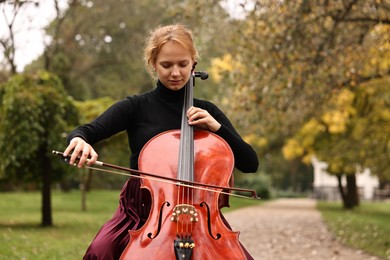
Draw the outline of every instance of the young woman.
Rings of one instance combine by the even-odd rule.
[[[131,150],[130,167],[138,170],[138,156],[145,143],[158,134],[168,130],[180,129],[185,85],[189,79],[198,56],[193,40],[192,32],[181,25],[170,25],[154,29],[147,40],[145,51],[145,62],[148,70],[152,76],[157,76],[156,88],[149,92],[139,95],[130,96],[114,104],[92,122],[79,127],[72,131],[68,137],[69,144],[63,155],[71,155],[70,164],[74,164],[79,156],[78,166],[82,167],[85,163],[92,164],[96,161],[98,156],[92,145],[121,131],[126,131],[128,135],[129,146]],[[86,252],[84,259],[118,259],[129,241],[128,230],[137,230],[144,224],[148,217],[151,202],[150,194],[140,187],[140,179],[131,177],[125,184],[120,195],[119,206],[113,217],[100,230]],[[223,138],[227,142],[234,153],[235,167],[242,172],[255,172],[258,167],[258,158],[252,147],[243,140],[220,109],[212,103],[207,101],[194,99],[194,106],[187,111],[188,123],[198,128],[212,132]],[[245,249],[248,259],[252,259]]]

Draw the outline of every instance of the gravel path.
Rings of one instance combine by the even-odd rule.
[[[315,209],[315,200],[309,199],[281,199],[270,202],[268,202],[260,206],[244,208],[224,214],[226,218],[234,230],[240,230],[240,240],[255,259],[268,260],[306,260],[304,259],[317,260],[378,260],[379,258],[367,255],[358,250],[349,248],[342,245],[332,236],[323,222],[319,211]]]

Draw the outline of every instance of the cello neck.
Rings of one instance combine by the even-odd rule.
[[[193,137],[194,133],[193,130],[193,126],[188,124],[187,113],[188,109],[193,105],[193,91],[195,76],[193,70],[189,79],[185,86],[185,91],[181,122],[181,133],[180,140],[179,157],[178,168],[177,175],[178,173],[177,179],[181,180],[190,181],[194,181],[194,142]]]

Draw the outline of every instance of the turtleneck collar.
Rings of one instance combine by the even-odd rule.
[[[185,90],[184,86],[182,89],[175,91],[171,90],[167,88],[158,80],[157,83],[156,92],[158,96],[169,102],[182,103],[184,99]]]

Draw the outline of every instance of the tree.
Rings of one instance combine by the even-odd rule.
[[[15,56],[17,49],[17,43],[15,38],[17,33],[17,29],[15,27],[15,22],[26,7],[26,5],[37,4],[32,1],[19,1],[17,0],[13,1],[9,1],[3,0],[5,1],[0,1],[0,7],[4,21],[6,25],[6,29],[4,26],[5,35],[0,35],[0,46],[5,60],[4,67],[6,68],[8,67],[11,75],[17,74],[17,66]],[[11,10],[12,8],[12,12],[7,12],[7,10]]]
[[[283,149],[284,156],[289,159],[300,158],[308,163],[312,155],[328,163],[328,172],[337,176],[339,183],[339,189],[345,208],[349,209],[359,205],[359,199],[356,184],[355,172],[363,168],[368,168],[382,180],[390,180],[390,169],[387,162],[390,158],[389,148],[390,144],[389,134],[390,128],[390,110],[388,105],[390,101],[390,77],[355,87],[351,90],[345,89],[336,94],[332,101],[333,105],[332,109],[324,112],[320,117],[309,120],[297,133],[293,138],[289,139]],[[346,175],[347,187],[342,187],[341,180],[341,175]]]
[[[27,74],[15,75],[7,82],[0,86],[0,167],[0,178],[19,183],[29,182],[39,184],[42,192],[42,226],[52,226],[51,203],[51,184],[53,180],[60,180],[65,171],[59,160],[50,154],[53,148],[63,146],[64,141],[63,132],[68,129],[70,123],[76,124],[77,112],[70,98],[65,92],[61,83],[58,78],[47,72],[39,72],[32,75]]]
[[[326,111],[330,110],[332,105],[331,99],[344,88],[351,89],[376,79],[382,79],[390,74],[388,59],[390,52],[388,44],[389,38],[389,1],[363,1],[359,0],[323,1],[265,1],[257,0],[245,19],[236,21],[237,26],[233,26],[236,37],[231,40],[238,50],[230,53],[234,62],[230,70],[218,70],[223,75],[227,75],[230,88],[225,89],[230,99],[225,101],[225,105],[232,111],[231,117],[249,133],[256,133],[262,146],[258,146],[262,155],[276,151],[280,153],[287,139],[293,136],[312,118],[318,118]]]

